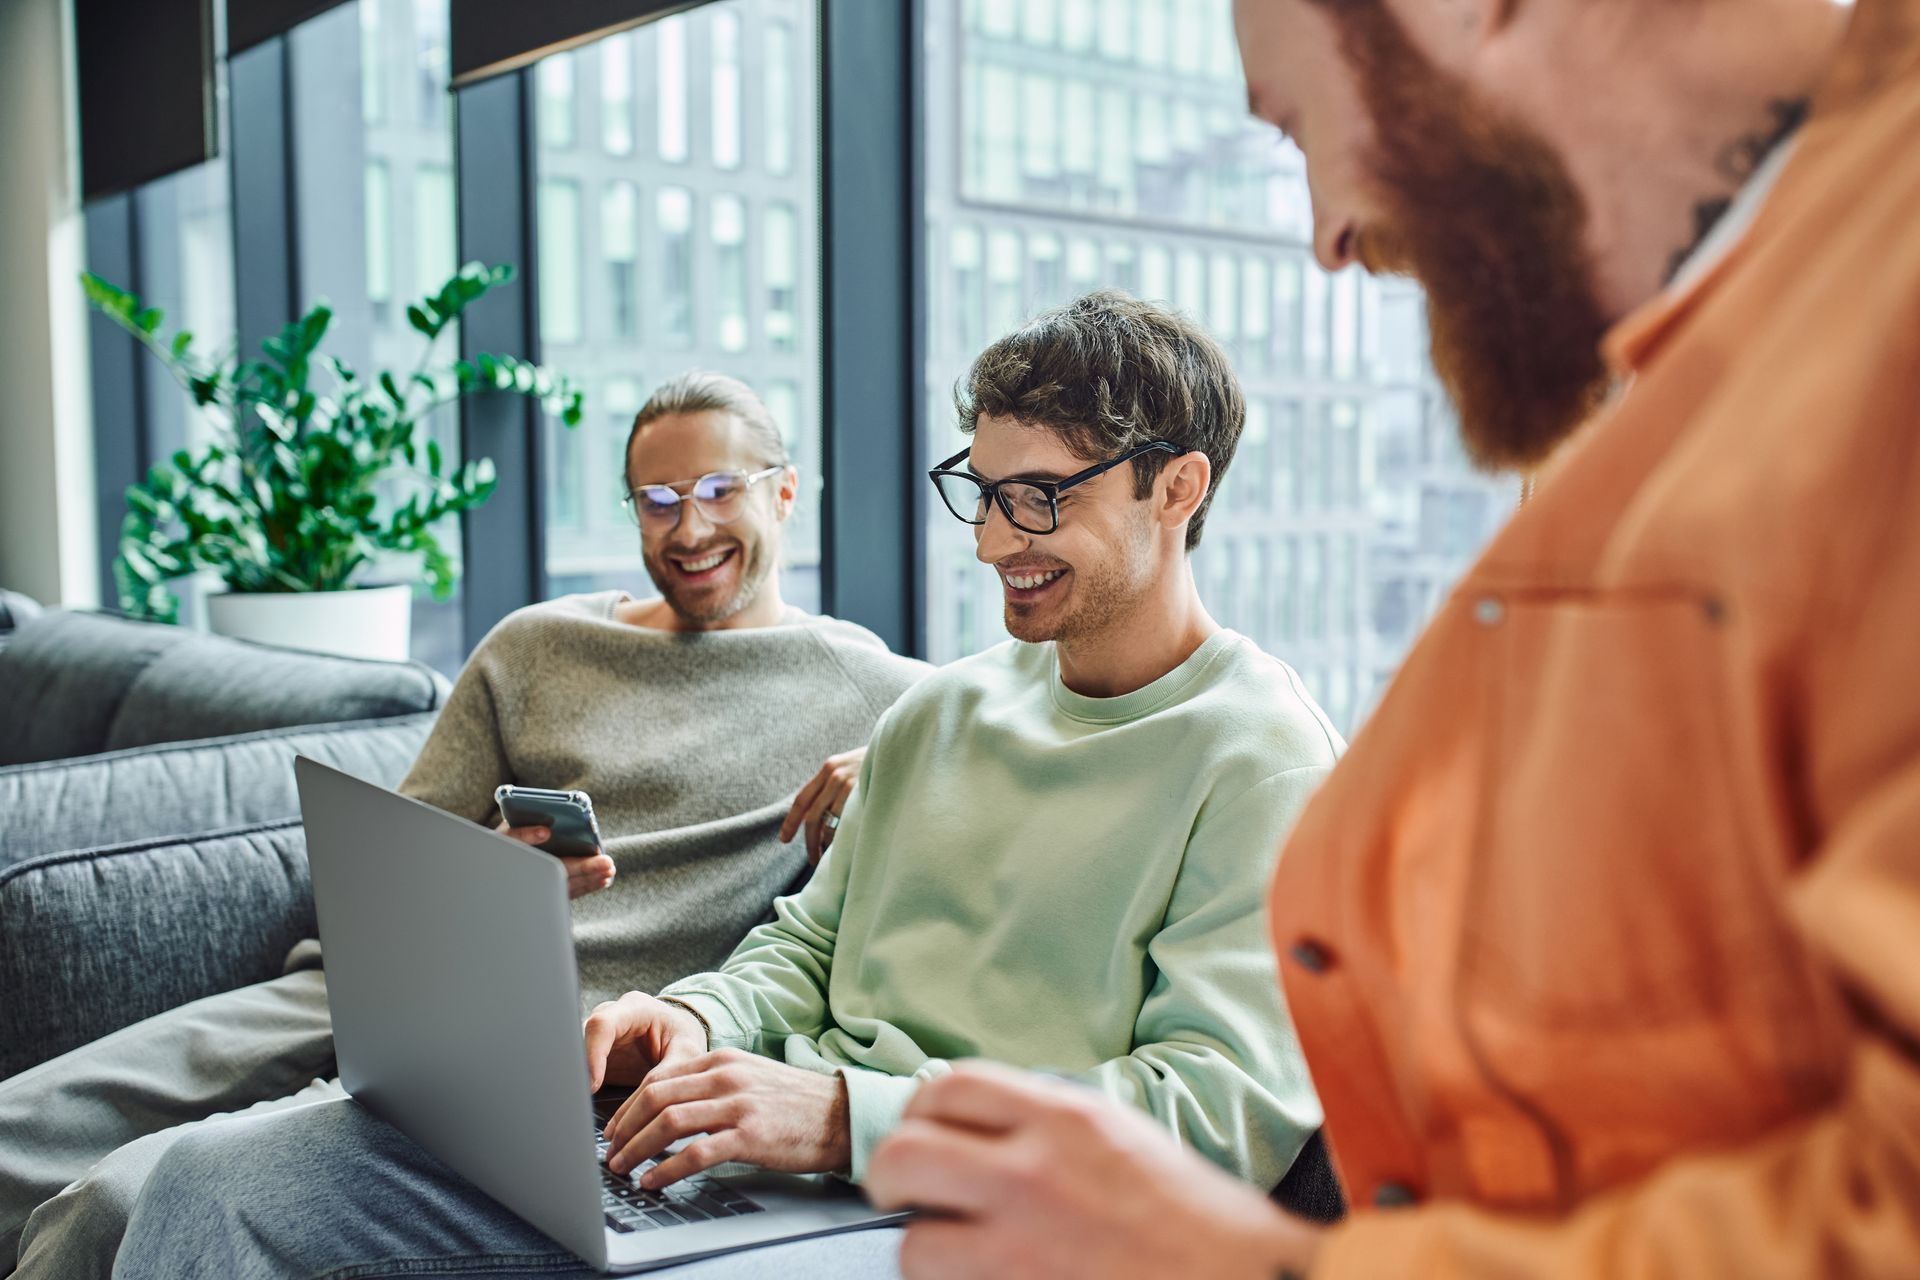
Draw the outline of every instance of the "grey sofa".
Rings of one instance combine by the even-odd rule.
[[[302,753],[389,786],[403,778],[445,698],[446,680],[420,664],[373,662],[294,652],[103,615],[52,610],[19,623],[0,652],[0,1079],[167,1007],[277,975],[292,944],[314,930],[291,760]]]

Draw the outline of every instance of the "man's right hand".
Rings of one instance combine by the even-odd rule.
[[[577,898],[607,888],[615,878],[615,866],[610,857],[603,852],[592,855],[578,856],[555,855],[566,869],[569,898]],[[499,833],[532,846],[541,845],[551,838],[551,830],[544,826],[507,827],[503,821],[495,828]]]
[[[630,992],[618,1000],[597,1005],[586,1021],[584,1029],[591,1090],[597,1091],[606,1083],[639,1085],[650,1071],[663,1064],[699,1057],[709,1049],[706,1028],[690,1010],[639,992]]]

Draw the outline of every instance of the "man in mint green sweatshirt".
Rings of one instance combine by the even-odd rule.
[[[1002,580],[1010,642],[939,671],[912,689],[881,719],[834,845],[811,881],[741,942],[720,969],[598,1006],[585,1025],[592,1082],[639,1085],[608,1127],[611,1167],[622,1173],[694,1136],[641,1178],[654,1189],[726,1160],[862,1179],[873,1147],[894,1128],[917,1085],[966,1057],[1050,1070],[1145,1111],[1214,1163],[1265,1187],[1281,1178],[1321,1116],[1276,989],[1261,914],[1274,848],[1342,744],[1289,668],[1210,619],[1188,563],[1241,431],[1245,404],[1222,351],[1189,321],[1117,293],[1099,293],[1039,318],[982,353],[955,397],[971,445],[933,474],[942,498]],[[214,1261],[231,1274],[330,1274],[375,1260],[562,1266],[567,1255],[472,1190],[448,1187],[407,1141],[342,1103],[178,1146],[142,1199],[122,1262],[130,1276],[187,1274]],[[692,1265],[670,1274],[890,1274],[894,1233],[871,1232]],[[298,1207],[321,1193],[334,1208],[321,1223]],[[353,1232],[326,1229],[352,1210]]]

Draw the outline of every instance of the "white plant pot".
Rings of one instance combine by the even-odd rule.
[[[214,633],[261,643],[353,657],[399,661],[409,658],[412,587],[401,584],[335,591],[292,593],[219,593],[207,597],[209,624]]]

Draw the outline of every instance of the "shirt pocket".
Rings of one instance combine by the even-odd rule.
[[[1792,1108],[1808,1081],[1823,1075],[1808,1028],[1817,1002],[1806,954],[1787,921],[1783,891],[1791,860],[1790,834],[1771,816],[1750,715],[1733,734],[1732,690],[1748,688],[1727,608],[1707,592],[1672,590],[1543,593],[1480,601],[1475,614],[1496,655],[1485,691],[1489,770],[1474,836],[1457,986],[1464,1033],[1487,1077],[1552,1128],[1578,1133],[1598,1166],[1641,1165],[1688,1141],[1745,1136]]]

